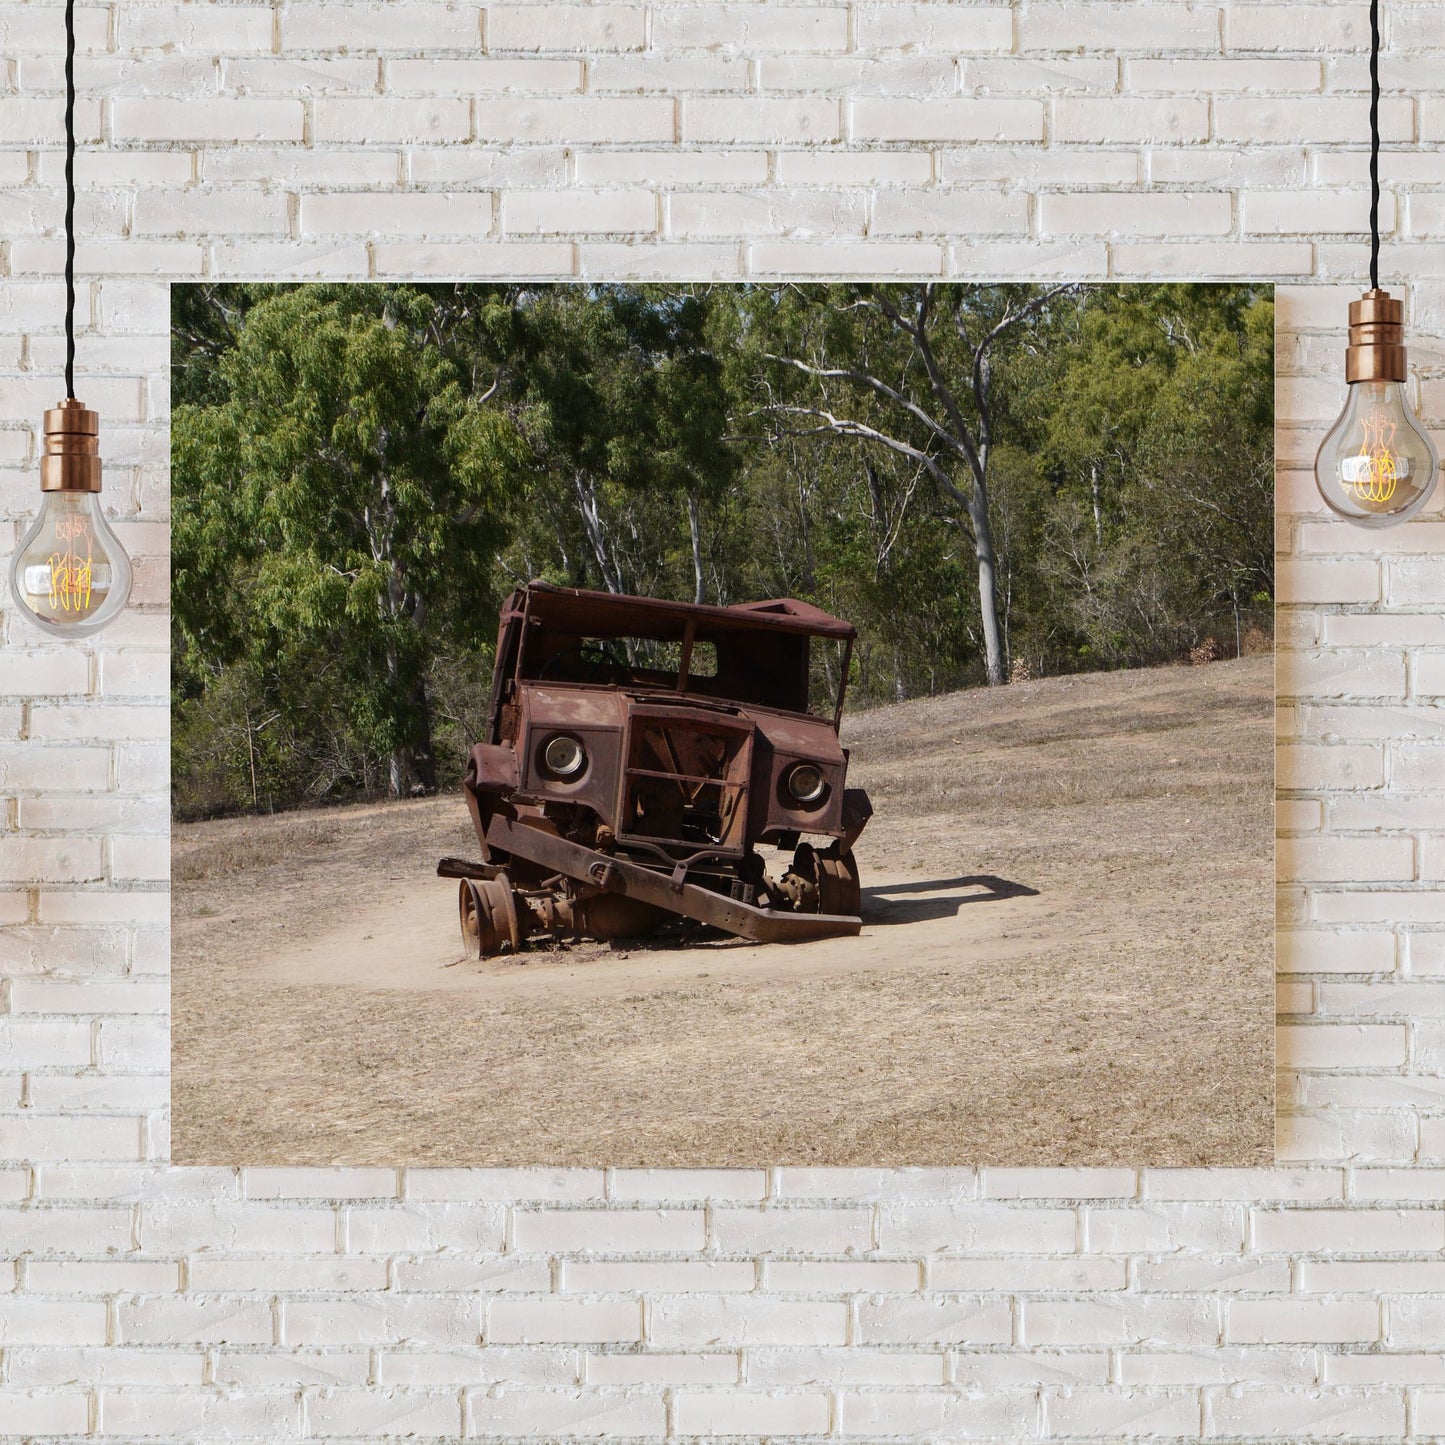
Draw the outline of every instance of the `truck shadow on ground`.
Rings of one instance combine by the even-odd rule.
[[[927,880],[862,889],[862,917],[866,924],[904,924],[955,916],[965,904],[1003,901],[1011,898],[1039,896],[1039,889],[992,875],[966,875],[944,880]]]

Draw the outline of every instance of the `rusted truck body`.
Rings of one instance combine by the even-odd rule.
[[[501,615],[486,735],[472,748],[463,790],[481,848],[481,860],[442,859],[437,872],[458,879],[463,945],[474,958],[521,949],[529,938],[642,937],[679,918],[754,940],[784,942],[853,934],[860,928],[860,890],[853,846],[872,812],[866,792],[846,785],[848,756],[837,738],[855,629],[850,623],[790,598],[720,608],[532,583],[512,593]],[[836,681],[826,705],[810,711],[813,643],[831,647]],[[763,848],[782,851],[785,866],[769,871]]]

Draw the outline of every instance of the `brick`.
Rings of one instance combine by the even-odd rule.
[[[828,1433],[830,1418],[830,1400],[826,1394],[764,1393],[755,1391],[713,1390],[702,1393],[683,1389],[676,1394],[674,1405],[675,1427],[679,1433],[705,1435],[762,1432],[795,1435]]]
[[[1445,1384],[1445,1358],[1438,1353],[1418,1354],[1392,1352],[1387,1354],[1352,1354],[1326,1355],[1323,1360],[1323,1382],[1332,1386]],[[1332,1269],[1342,1269],[1346,1266],[1327,1266]]]
[[[575,159],[577,182],[586,186],[664,184],[670,189],[680,186],[747,185],[761,184],[768,176],[768,157],[765,151],[707,152],[628,151],[624,152],[579,151]],[[647,1174],[654,1171],[622,1171]]]
[[[1157,100],[1115,96],[1061,97],[1054,101],[1051,136],[1064,143],[1174,144],[1204,141],[1209,135],[1209,107],[1206,99],[1185,97]]]
[[[800,146],[836,141],[841,136],[841,118],[836,100],[783,99],[687,97],[682,107],[681,138],[687,143],[738,145],[774,144]]]
[[[1356,142],[1362,134],[1368,138],[1368,96],[1293,97],[1250,97],[1222,96],[1214,102],[1214,136],[1221,141],[1257,144],[1300,143],[1315,145]],[[1413,106],[1407,97],[1383,97],[1380,106],[1381,137],[1383,143],[1410,141],[1413,130]]]
[[[757,1286],[757,1268],[752,1262],[694,1261],[568,1261],[562,1265],[559,1288],[564,1292],[575,1293],[665,1292],[678,1293],[694,1289],[708,1292],[751,1291]],[[774,1283],[773,1288],[791,1288]]]
[[[731,1346],[786,1345],[790,1346],[843,1345],[848,1332],[848,1306],[841,1300],[794,1301],[765,1298],[696,1294],[654,1296],[649,1305],[648,1344],[663,1349],[708,1349]]]
[[[756,276],[770,275],[858,277],[937,276],[942,272],[943,250],[937,243],[847,244],[801,241],[753,242],[748,249],[748,274]]]
[[[1077,1301],[1031,1300],[1024,1311],[1023,1340],[1033,1347],[1058,1345],[1201,1346],[1218,1343],[1220,1336],[1219,1304],[1209,1299],[1177,1299],[1166,1297],[1102,1297]]]
[[[239,5],[209,5],[199,12],[195,5],[143,3],[128,6],[116,16],[116,46],[121,51],[152,49],[188,51],[195,50],[210,54],[239,51],[271,51],[273,18],[268,10]]]
[[[1208,5],[1140,3],[1060,3],[1056,0],[1031,5],[1021,25],[1023,47],[1030,53],[1053,50],[1134,50],[1217,51],[1219,47],[1219,11]]]
[[[106,1320],[108,1307],[103,1301],[47,1300],[0,1293],[0,1342],[6,1349],[8,1357],[13,1347],[28,1345],[55,1345],[69,1347],[106,1344],[107,1340]]]
[[[140,1212],[140,1239],[142,1247],[156,1252],[233,1251],[276,1253],[330,1253],[336,1245],[336,1216],[334,1210],[311,1207],[275,1207],[264,1204],[204,1204],[143,1205]]]
[[[89,1400],[85,1392],[52,1393],[0,1388],[0,1421],[7,1436],[52,1435],[82,1435],[89,1431]]]
[[[827,1210],[802,1208],[753,1210],[718,1208],[712,1211],[712,1243],[722,1254],[803,1252],[842,1254],[869,1249],[872,1243],[872,1215],[867,1209],[857,1208]]]
[[[387,1288],[387,1266],[385,1261],[348,1258],[288,1258],[281,1260],[253,1257],[217,1258],[201,1255],[187,1261],[187,1281],[189,1289],[204,1293],[277,1293],[375,1291]]]
[[[1208,245],[1197,242],[1169,244],[1114,244],[1111,248],[1113,274],[1119,277],[1155,281],[1166,276],[1189,280],[1206,271],[1214,279],[1273,277],[1281,280],[1309,275],[1313,268],[1314,252],[1310,245],[1294,243],[1226,242]],[[1276,381],[1277,390],[1284,381]]]
[[[1304,1437],[1340,1435],[1398,1437],[1404,1429],[1404,1400],[1400,1392],[1368,1394],[1331,1391],[1254,1390],[1217,1395],[1210,1403],[1211,1425],[1205,1437],[1235,1439],[1247,1431],[1251,1437],[1295,1441]]]
[[[84,1067],[92,1061],[91,1029],[87,1021],[79,1019],[0,1020],[0,1069],[18,1069],[29,1067]],[[0,954],[3,960],[10,950],[4,949]]]
[[[950,55],[972,52],[1008,52],[1013,46],[1013,25],[1009,8],[1003,5],[941,6],[926,4],[871,4],[855,10],[854,45],[865,53],[877,50],[940,51]]]
[[[646,12],[643,6],[600,4],[575,5],[495,4],[486,7],[487,40],[489,51],[595,51],[640,50],[646,43]]]
[[[1138,1174],[1130,1169],[1109,1169],[989,1168],[982,1171],[980,1178],[981,1193],[986,1197],[1000,1199],[1050,1199],[1131,1198],[1138,1192]]]
[[[370,1355],[365,1351],[340,1352],[328,1351],[265,1350],[255,1347],[245,1347],[233,1350],[223,1346],[213,1351],[215,1383],[223,1387],[268,1390],[308,1387],[362,1386],[371,1382]],[[402,1382],[386,1379],[388,1385]]]
[[[271,1344],[274,1330],[270,1300],[252,1297],[134,1296],[120,1298],[115,1305],[119,1341],[128,1344],[179,1344],[190,1343]]]
[[[1410,880],[1416,876],[1414,842],[1407,838],[1332,837],[1281,840],[1277,855],[1280,879],[1307,882],[1360,882]]]
[[[859,98],[850,104],[850,134],[853,141],[902,142],[968,142],[1041,141],[1044,134],[1044,111],[1040,102],[1029,99],[953,99],[923,100]]]
[[[602,1169],[406,1169],[402,1176],[403,1192],[407,1199],[451,1199],[465,1204],[482,1199],[490,1201],[537,1201],[602,1202],[605,1177]]]
[[[1012,1311],[1007,1300],[951,1296],[914,1299],[862,1299],[857,1306],[857,1340],[864,1345],[925,1343],[951,1345],[1007,1345],[1013,1337]]]
[[[706,1216],[703,1210],[624,1210],[518,1210],[514,1212],[512,1246],[516,1251],[534,1253],[620,1253],[648,1255],[662,1253],[689,1252],[703,1248],[706,1237]]]
[[[206,100],[120,97],[112,102],[113,126],[116,141],[191,141],[224,142],[302,140],[304,133],[304,111],[301,102],[293,99],[216,98]]]
[[[835,1384],[888,1385],[897,1387],[934,1386],[944,1383],[946,1354],[942,1351],[868,1350],[855,1345],[843,1348],[782,1346],[751,1346],[747,1352],[748,1380],[758,1386]],[[1001,1357],[992,1352],[982,1357],[994,1362]]]
[[[0,786],[11,792],[43,789],[47,792],[84,792],[106,788],[110,775],[110,753],[103,746],[77,746],[58,742],[52,745],[0,742]]]
[[[1116,1438],[1150,1435],[1192,1437],[1197,1430],[1199,1417],[1198,1401],[1192,1394],[1170,1391],[1085,1389],[1072,1390],[1065,1394],[1048,1395],[1045,1400],[1045,1430],[1051,1436],[1108,1436]]]
[[[1242,211],[1242,227],[1245,233],[1315,235],[1325,233],[1358,234],[1366,229],[1368,217],[1361,221],[1358,191],[1303,190],[1299,191],[1262,191],[1245,195]],[[1394,197],[1386,193],[1381,198],[1380,223],[1382,234],[1392,234],[1395,228]]]
[[[481,40],[480,7],[472,4],[436,4],[418,0],[408,0],[404,24],[399,24],[396,9],[389,3],[310,3],[287,9],[280,14],[280,39],[283,53],[313,50],[324,52],[389,51],[422,54],[444,50],[477,50]]]
[[[491,1345],[484,1350],[455,1348],[423,1349],[406,1346],[384,1349],[377,1354],[379,1381],[388,1385],[417,1386],[473,1386],[484,1383],[515,1386],[538,1385],[568,1388],[578,1383],[580,1352],[571,1346],[521,1347]]]
[[[253,1168],[243,1170],[242,1183],[246,1197],[254,1199],[343,1199],[393,1197],[398,1193],[398,1171],[387,1168]]]
[[[1050,192],[1039,197],[1040,234],[1078,234],[1191,235],[1206,236],[1227,233],[1232,226],[1231,203],[1227,195],[1191,194],[1171,192],[1068,193]]]
[[[1127,1266],[1124,1260],[1077,1257],[1022,1259],[1009,1257],[992,1259],[935,1257],[928,1265],[928,1286],[933,1291],[979,1292],[997,1290],[1074,1293],[1083,1291],[1124,1289],[1127,1284]],[[799,1270],[812,1266],[798,1265]]]
[[[1380,1307],[1375,1301],[1323,1301],[1303,1299],[1255,1300],[1230,1300],[1226,1306],[1225,1341],[1233,1343],[1349,1343],[1374,1341],[1380,1337]]]
[[[369,192],[314,192],[302,196],[299,225],[302,236],[355,233],[397,235],[478,236],[491,232],[493,224],[493,203],[490,193],[445,195],[432,193],[413,193],[378,196]]]
[[[479,141],[518,144],[598,144],[615,145],[636,142],[672,143],[675,138],[675,107],[671,98],[619,97],[598,98],[582,97],[570,99],[498,97],[477,108],[476,136]],[[724,138],[734,142],[742,137],[730,135]]]
[[[1380,787],[1384,780],[1384,757],[1382,747],[1367,745],[1302,743],[1277,749],[1277,782],[1279,787],[1314,790],[1347,790]]]
[[[644,53],[604,53],[588,59],[587,87],[593,95],[609,93],[658,94],[734,93],[751,89],[754,64],[738,54],[684,52],[661,54],[650,51]],[[820,63],[811,59],[791,62],[811,66]],[[787,59],[768,63],[788,64]]]
[[[1255,1211],[1253,1219],[1253,1236],[1255,1249],[1304,1253],[1388,1254],[1434,1252],[1445,1247],[1445,1214],[1434,1210],[1326,1210]]]
[[[1241,4],[1228,7],[1225,12],[1226,43],[1231,50],[1319,52],[1329,55],[1368,50],[1370,42],[1368,15],[1363,16],[1347,7],[1320,6],[1312,9],[1307,27],[1299,25],[1300,12],[1296,6],[1275,4]]]
[[[1419,1298],[1404,1297],[1390,1300],[1388,1311],[1388,1330],[1386,1341],[1391,1348],[1426,1349],[1438,1352],[1442,1329],[1445,1329],[1445,1300],[1438,1298]],[[1373,1307],[1373,1302],[1368,1302],[1362,1307]]]
[[[716,4],[703,7],[663,5],[653,8],[652,47],[664,50],[741,50],[749,54],[785,51],[824,52],[848,49],[848,11],[844,5],[804,5],[768,6]]]
[[[247,94],[291,94],[297,92],[324,94],[355,92],[374,93],[378,82],[377,60],[366,57],[311,57],[301,62],[269,55],[263,58],[225,59],[222,65],[223,85],[225,89]]]
[[[621,1386],[657,1384],[735,1384],[738,1377],[738,1357],[735,1353],[717,1354],[662,1354],[654,1352],[643,1355],[598,1353],[586,1355],[584,1362],[586,1384]]]
[[[333,1389],[313,1394],[307,1401],[307,1421],[310,1432],[343,1437],[380,1434],[407,1436],[421,1435],[448,1436],[459,1430],[461,1421],[460,1401],[455,1391],[438,1393],[412,1390]]]
[[[1246,58],[1232,56],[1225,58],[1129,58],[1125,66],[1126,83],[1130,91],[1181,93],[1204,91],[1216,94],[1225,92],[1318,91],[1322,83],[1321,62],[1316,59]],[[1239,7],[1249,13],[1258,7]],[[1239,11],[1227,15],[1227,23]],[[1311,15],[1312,24],[1319,17]]]
[[[1339,933],[1322,930],[1285,930],[1277,933],[1276,953],[1278,970],[1285,973],[1369,973],[1390,970],[1395,966],[1396,944],[1393,934],[1377,931],[1355,931]]]
[[[692,1202],[704,1200],[733,1201],[759,1201],[767,1196],[767,1177],[765,1171],[745,1169],[677,1170],[620,1169],[612,1172],[609,1183],[609,1197],[618,1200],[658,1202]]]
[[[880,1211],[878,1247],[889,1252],[938,1250],[953,1253],[992,1253],[1053,1254],[1074,1252],[1077,1246],[1078,1220],[1074,1210],[1053,1208],[1011,1208],[999,1206],[914,1206],[885,1204]]]
[[[20,1209],[0,1208],[0,1250],[15,1256],[58,1254],[116,1254],[130,1249],[132,1242],[132,1216],[128,1208],[26,1207]]]
[[[1282,1026],[1277,1029],[1277,1044],[1281,1064],[1298,1068],[1391,1067],[1405,1062],[1407,1043],[1404,1027],[1391,1025],[1311,1024],[1298,1026]]]
[[[1280,652],[1277,667],[1277,686],[1281,695],[1307,697],[1402,697],[1405,689],[1405,656],[1403,652],[1376,648],[1369,650],[1321,650]]]
[[[1083,1212],[1083,1229],[1088,1251],[1116,1254],[1178,1250],[1237,1250],[1243,1245],[1244,1223],[1243,1213],[1234,1205],[1193,1203],[1186,1205],[1147,1205],[1119,1208],[1090,1207]]]
[[[489,1342],[514,1343],[592,1343],[636,1341],[642,1339],[642,1313],[638,1301],[627,1299],[608,1300],[498,1299],[489,1304],[486,1335]]]
[[[450,1251],[444,1251],[430,1257],[398,1259],[390,1267],[396,1289],[436,1292],[517,1291],[544,1292],[552,1288],[552,1273],[549,1261],[543,1258],[522,1259],[511,1256],[465,1259]]]
[[[1445,1289],[1445,1261],[1423,1261],[1415,1258],[1407,1262],[1390,1262],[1373,1259],[1331,1262],[1305,1261],[1298,1265],[1299,1291],[1305,1293],[1347,1294],[1356,1293],[1369,1295],[1384,1291],[1393,1294],[1435,1294]],[[1441,1359],[1441,1381],[1445,1384],[1445,1359]]]
[[[889,235],[1028,234],[1028,199],[1021,196],[1002,196],[979,190],[881,190],[874,192],[872,234]]]
[[[371,96],[352,98],[323,98],[314,103],[313,143],[424,144],[467,140],[471,132],[470,104],[466,99],[424,101],[415,99],[395,100]]]
[[[466,1401],[467,1437],[530,1434],[547,1431],[568,1435],[661,1436],[666,1428],[666,1403],[658,1392],[649,1390],[637,1394],[547,1391],[503,1387],[491,1392],[468,1391]]]
[[[862,235],[867,225],[866,198],[859,192],[816,192],[794,193],[770,190],[754,194],[720,192],[671,196],[667,203],[667,233],[674,237],[786,234],[801,235]]]
[[[410,1346],[452,1346],[474,1348],[481,1338],[481,1308],[478,1300],[461,1297],[402,1294],[386,1291],[352,1296],[315,1296],[286,1301],[283,1306],[281,1342],[295,1346],[379,1346],[404,1343]]]
[[[232,1439],[258,1436],[270,1440],[296,1439],[300,1432],[300,1403],[294,1392],[267,1394],[213,1393],[199,1388],[184,1392],[144,1391],[106,1391],[101,1394],[99,1409],[101,1435],[140,1438],[162,1438],[186,1435],[194,1439]]]
[[[502,198],[501,223],[503,232],[512,234],[613,233],[654,233],[658,227],[658,202],[653,192],[641,190],[558,190],[533,192],[512,192]]]
[[[582,64],[577,60],[486,58],[439,60],[434,58],[389,60],[385,66],[385,89],[389,94],[412,93],[425,96],[447,91],[493,93],[513,91],[536,93],[563,93],[581,91],[584,75]],[[371,70],[374,83],[374,64]]]
[[[766,1290],[785,1293],[879,1293],[916,1290],[921,1280],[918,1263],[902,1260],[814,1260],[792,1261],[768,1259],[764,1269],[764,1282]]]

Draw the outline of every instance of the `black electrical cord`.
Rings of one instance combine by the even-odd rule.
[[[1370,217],[1371,243],[1370,268],[1371,289],[1379,289],[1379,253],[1380,249],[1379,210],[1380,189],[1379,182],[1379,149],[1380,145],[1379,114],[1380,87],[1378,66],[1380,42],[1379,19],[1379,0],[1371,0],[1370,12],[1371,30],[1370,76],[1371,80],[1370,128],[1371,136],[1370,171],[1371,194]]]
[[[66,289],[66,353],[65,376],[67,399],[74,399],[74,361],[75,351],[74,328],[75,295],[74,274],[75,245],[74,224],[75,195],[74,168],[76,143],[74,118],[75,96],[74,69],[75,37],[74,0],[66,0],[65,10],[66,30],[66,58],[65,65],[66,103],[65,107],[66,157],[65,179],[66,189],[65,227],[66,241],[65,279]]]

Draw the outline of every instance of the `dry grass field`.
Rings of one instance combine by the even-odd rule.
[[[173,832],[173,1160],[179,1164],[331,1163],[589,1166],[1266,1164],[1273,1154],[1273,658],[1062,678],[920,700],[857,715],[844,724],[856,781],[871,790],[876,813],[860,844],[866,923],[860,938],[770,948],[721,939],[685,947],[575,946],[482,963],[458,961],[454,883],[433,876],[439,855],[476,853],[461,797],[179,826]]]

